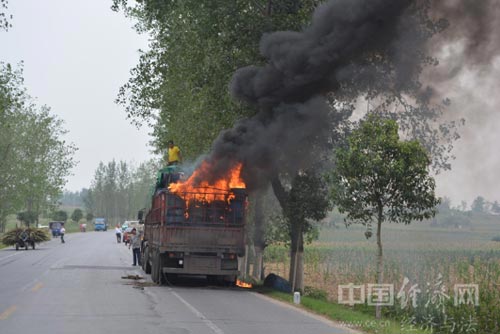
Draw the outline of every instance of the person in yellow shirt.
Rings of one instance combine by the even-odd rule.
[[[167,165],[173,165],[178,164],[182,162],[182,157],[181,152],[178,146],[174,145],[174,143],[171,139],[168,143],[168,150]]]

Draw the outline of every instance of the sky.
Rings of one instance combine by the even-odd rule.
[[[100,161],[106,163],[112,159],[121,160],[137,164],[150,158],[148,127],[143,127],[139,130],[128,121],[123,108],[113,103],[119,89],[130,78],[129,71],[139,62],[139,49],[146,50],[148,42],[147,36],[137,34],[133,28],[133,22],[122,14],[111,11],[111,0],[101,0],[72,1],[65,0],[9,0],[7,13],[13,15],[12,26],[7,32],[0,30],[0,61],[14,65],[23,60],[25,86],[31,96],[36,98],[37,105],[48,105],[53,113],[65,122],[64,126],[69,132],[65,138],[79,147],[74,157],[78,162],[67,182],[66,189],[74,191],[89,187],[95,171]]]
[[[37,98],[37,104],[50,106],[53,113],[65,121],[65,127],[69,132],[66,139],[79,147],[75,157],[78,162],[67,182],[66,189],[74,191],[89,187],[95,170],[100,161],[121,160],[137,164],[151,157],[147,125],[137,130],[126,118],[124,108],[113,103],[120,86],[127,82],[130,75],[129,71],[138,63],[140,49],[147,49],[147,36],[137,34],[133,27],[133,22],[122,14],[111,11],[111,0],[88,0],[84,1],[68,0],[10,0],[8,13],[13,15],[12,26],[8,32],[0,31],[0,61],[16,64],[23,60],[25,85],[30,95]],[[456,156],[451,171],[443,172],[436,176],[438,196],[448,196],[457,207],[463,199],[470,205],[475,197],[480,195],[491,201],[500,200],[500,190],[498,179],[500,160],[497,156],[497,146],[500,141],[500,121],[498,89],[500,82],[500,60],[498,56],[487,71],[464,71],[441,93],[452,99],[452,108],[448,115],[449,119],[465,118],[466,123],[452,153]],[[451,61],[447,55],[443,55],[440,66],[445,69]]]

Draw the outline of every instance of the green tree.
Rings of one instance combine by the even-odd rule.
[[[0,30],[4,30],[6,31],[12,26],[9,21],[13,19],[12,15],[8,15],[3,11],[8,9],[8,1],[6,0],[0,0]]]
[[[95,216],[104,217],[116,223],[129,219],[134,219],[140,209],[148,206],[151,199],[151,189],[155,183],[155,179],[156,173],[159,167],[159,163],[152,160],[141,164],[136,168],[123,161],[117,162],[114,160],[105,164],[101,161],[96,170],[90,188],[85,193],[83,200],[86,210]]]
[[[37,217],[36,213],[29,211],[22,211],[24,212],[19,212],[17,215],[17,219],[23,223],[24,223],[29,229],[30,225],[34,225],[37,219]]]
[[[49,108],[45,106],[39,107],[34,104],[34,100],[29,96],[23,86],[22,65],[17,69],[13,69],[9,64],[0,63],[0,230],[3,230],[6,216],[26,208],[26,211],[34,212],[37,216],[42,212],[55,206],[71,169],[75,164],[73,156],[76,149],[73,145],[66,142],[63,138],[66,133],[61,120],[49,113]]]
[[[236,121],[262,114],[272,107],[231,99],[227,88],[231,81],[235,70],[250,65],[275,66],[279,73],[288,73],[287,61],[269,60],[269,54],[262,52],[261,35],[278,30],[293,30],[292,34],[311,24],[310,14],[324,1],[308,0],[277,1],[265,0],[245,0],[200,2],[196,0],[172,1],[135,1],[132,7],[127,0],[114,0],[114,10],[122,9],[126,14],[138,19],[137,31],[150,34],[152,47],[141,56],[139,63],[132,71],[132,76],[119,92],[117,102],[125,107],[128,116],[137,124],[147,123],[153,126],[154,145],[159,152],[167,139],[173,139],[180,144],[186,157],[192,159],[209,150],[210,145],[222,130],[230,128]],[[375,47],[345,59],[332,61],[346,64],[345,70],[324,78],[326,82],[335,82],[345,74],[347,79],[327,88],[316,90],[315,94],[326,95],[333,114],[341,110],[352,111],[360,98],[366,100],[373,112],[386,115],[399,120],[403,132],[410,138],[419,138],[431,154],[435,168],[450,168],[448,161],[451,139],[455,138],[454,123],[436,126],[444,107],[429,104],[429,95],[418,78],[424,67],[435,65],[436,61],[426,53],[424,46],[427,40],[446,26],[444,20],[434,21],[429,14],[430,0],[411,2],[404,20],[406,32],[412,31],[412,38],[406,38],[398,34],[395,41],[379,48]],[[272,188],[284,212],[288,206],[288,196],[295,179],[302,170],[308,170],[309,175],[317,168],[324,156],[319,154],[306,166],[292,167],[283,161],[272,178]],[[308,57],[300,55],[288,62],[304,69]],[[332,121],[333,132],[342,130],[346,124],[345,119]],[[266,229],[255,225],[255,244],[263,245],[260,231]],[[325,146],[336,145],[337,140],[327,138]],[[388,36],[385,30],[376,36]],[[298,77],[308,77],[309,73],[301,73]],[[255,224],[262,224],[264,220],[258,218]],[[362,45],[377,44],[370,41]],[[360,31],[361,23],[354,31]],[[310,63],[311,69],[317,65]],[[275,160],[285,160],[275,156]]]
[[[371,236],[371,229],[372,223],[376,224],[377,230],[376,234],[378,247],[376,277],[377,283],[382,284],[383,277],[382,222],[391,222],[408,224],[415,220],[422,220],[434,217],[439,200],[435,196],[435,183],[428,171],[430,160],[426,151],[418,141],[400,141],[398,133],[398,124],[392,120],[386,120],[370,115],[349,137],[347,147],[339,148],[336,152],[336,166],[331,175],[332,190],[331,195],[334,204],[338,206],[340,212],[348,214],[345,219],[347,224],[360,223],[367,226],[366,237]],[[381,315],[381,309],[377,306],[376,313],[378,319]]]
[[[25,151],[21,146],[21,132],[18,125],[23,124],[26,115],[18,111],[22,108],[22,102],[24,91],[22,87],[22,70],[12,68],[9,64],[0,63],[0,232],[4,231],[4,228],[7,215],[20,211],[24,205],[21,191],[23,179],[22,170],[22,155],[16,153]]]
[[[308,235],[314,228],[310,220],[317,221],[325,218],[329,206],[327,189],[322,179],[317,177],[315,172],[310,173],[302,171],[294,177],[289,191],[283,188],[279,191],[284,192],[278,198],[285,198],[285,202],[279,204],[282,206],[290,244],[290,251],[291,257],[289,277],[293,290],[298,290],[303,291],[304,287],[303,276],[303,271],[304,235]],[[275,184],[274,187],[281,186]]]
[[[485,213],[486,211],[486,202],[485,198],[481,196],[477,196],[473,201],[471,205],[471,208],[472,212],[477,213]]]
[[[68,214],[66,211],[62,210],[57,210],[59,211],[55,211],[52,215],[52,219],[55,221],[64,221],[64,222],[68,220]]]
[[[94,219],[94,215],[91,213],[87,213],[86,215],[86,219],[87,223],[89,223]]]
[[[78,223],[83,217],[83,213],[81,209],[78,208],[74,210],[71,216],[71,220],[76,223]]]
[[[492,204],[491,209],[492,212],[496,214],[500,214],[500,203],[499,205],[498,201],[494,201]]]
[[[113,10],[122,9],[126,14],[138,20],[137,30],[142,33],[146,32],[150,34],[152,42],[148,51],[142,53],[139,63],[132,71],[132,78],[120,89],[117,102],[125,107],[128,116],[138,124],[145,122],[153,125],[154,142],[158,151],[165,148],[167,139],[171,139],[180,144],[184,158],[193,159],[207,151],[221,130],[232,126],[237,119],[255,114],[256,110],[234,101],[231,97],[227,87],[235,70],[246,65],[262,63],[263,58],[259,55],[259,41],[263,33],[278,30],[298,30],[306,23],[312,10],[322,1],[314,0],[291,1],[249,0],[217,0],[208,2],[195,0],[171,1],[158,1],[154,0],[140,1],[114,0]]]

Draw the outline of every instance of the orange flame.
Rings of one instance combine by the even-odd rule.
[[[239,163],[224,176],[213,183],[210,183],[205,180],[199,181],[202,175],[207,175],[210,171],[210,164],[205,160],[198,169],[185,181],[170,184],[169,189],[171,193],[175,193],[181,195],[187,193],[200,193],[200,188],[203,188],[203,194],[200,194],[198,199],[207,201],[216,200],[230,200],[219,194],[223,191],[226,192],[233,188],[246,188],[246,185],[240,175],[243,164]],[[206,195],[213,195],[211,197]]]
[[[254,286],[250,283],[247,283],[238,279],[236,280],[236,284],[238,287],[247,288],[251,288]]]

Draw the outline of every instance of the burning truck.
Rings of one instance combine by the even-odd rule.
[[[242,165],[238,164],[226,176],[214,181],[199,180],[200,175],[199,171],[209,168],[206,161],[186,180],[182,180],[182,174],[177,166],[170,166],[162,169],[159,173],[156,189],[152,197],[151,207],[145,216],[142,249],[142,269],[151,276],[155,283],[163,284],[168,281],[177,280],[183,275],[205,275],[209,281],[234,284],[238,274],[238,258],[244,255],[244,231],[247,200],[246,186],[240,176]]]

